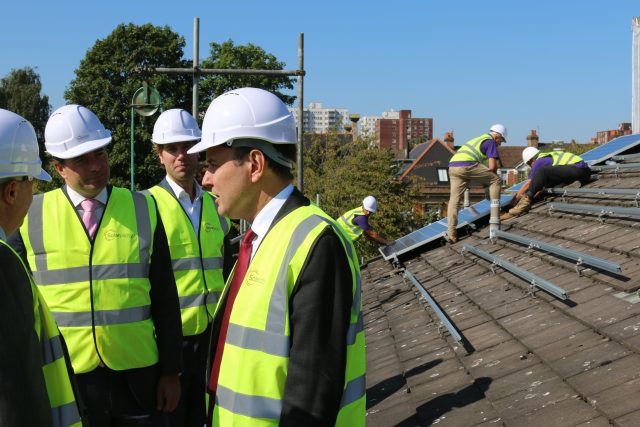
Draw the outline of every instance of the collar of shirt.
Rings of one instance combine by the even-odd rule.
[[[67,193],[73,205],[76,209],[80,209],[79,205],[83,200],[88,199],[84,196],[83,196],[69,186],[66,185]],[[107,190],[105,186],[100,192],[97,196],[93,198],[93,199],[98,201],[102,203],[102,208],[107,204],[108,196]]]
[[[289,184],[279,193],[264,206],[256,216],[251,226],[252,230],[256,235],[252,245],[252,258],[256,251],[256,250],[269,229],[275,217],[293,191],[293,185]]]
[[[194,203],[201,198],[203,193],[202,188],[194,179],[195,191],[195,199],[191,202],[190,195],[168,175],[165,177],[170,187],[173,191],[177,199],[182,200],[190,202],[188,203]]]

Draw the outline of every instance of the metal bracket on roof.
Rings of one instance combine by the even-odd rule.
[[[533,280],[529,283],[528,290],[528,295],[533,298],[537,298],[534,292],[537,285],[535,280]]]
[[[581,277],[581,271],[579,267],[583,264],[583,262],[581,258],[578,258],[578,259],[575,265],[575,269],[579,277]]]
[[[621,274],[621,269],[620,265],[607,260],[577,251],[565,248],[561,246],[555,245],[504,231],[497,231],[496,236],[501,238],[528,246],[529,249],[535,249],[547,252],[576,262],[576,271],[581,274],[577,267],[584,265],[588,265],[617,274]]]
[[[544,290],[559,299],[566,300],[567,298],[565,290],[546,280],[528,271],[497,256],[465,243],[464,248],[475,255],[488,261],[492,261],[502,268],[519,277],[531,284]]]
[[[447,329],[455,341],[462,344],[463,340],[461,334],[446,314],[425,288],[409,270],[405,268],[404,271],[404,277],[408,278],[414,285],[422,295],[440,320],[442,325]],[[437,330],[440,332],[440,325]]]

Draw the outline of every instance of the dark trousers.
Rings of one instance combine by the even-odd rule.
[[[562,165],[560,166],[550,166],[544,167],[538,170],[532,179],[530,186],[526,193],[532,199],[538,192],[544,188],[551,188],[560,185],[567,185],[579,180],[582,185],[587,185],[590,181],[591,172],[589,168],[585,168],[568,165]]]
[[[105,368],[98,367],[93,371],[83,374],[77,374],[76,378],[84,409],[84,420],[88,422],[89,427],[129,427],[136,426],[143,427],[154,426],[163,427],[168,425],[167,416],[155,410],[155,396],[157,383],[156,374],[156,367],[136,369],[125,371],[115,371]]]
[[[181,385],[181,395],[179,403],[175,411],[169,414],[170,427],[203,427],[206,423],[206,409],[205,405],[206,385],[206,375],[208,363],[208,347],[210,339],[210,327],[202,333],[194,336],[188,336],[183,338],[183,358],[184,366],[183,371],[180,377]]]

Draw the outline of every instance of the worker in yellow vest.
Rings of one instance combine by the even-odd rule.
[[[49,174],[42,169],[36,135],[30,123],[15,113],[0,108],[0,186],[0,263],[2,270],[0,277],[0,387],[0,426],[81,426],[81,421],[68,371],[64,342],[61,338],[54,320],[18,254],[6,243],[7,235],[13,234],[22,223],[32,200],[34,180],[51,181]]]
[[[502,142],[506,142],[507,130],[503,124],[493,124],[488,132],[470,140],[461,146],[450,160],[449,164],[450,196],[447,211],[447,219],[448,227],[447,238],[450,243],[456,243],[458,239],[457,229],[458,219],[458,211],[461,200],[471,181],[477,182],[489,187],[490,207],[490,238],[499,227],[501,178],[497,175],[498,163],[500,159],[498,149]],[[488,166],[483,163],[488,158]]]
[[[335,220],[343,229],[349,238],[354,241],[364,234],[369,239],[381,245],[388,245],[388,241],[370,226],[368,219],[371,214],[377,212],[377,201],[374,196],[369,195],[363,199],[362,206],[349,210]]]
[[[161,114],[155,123],[152,138],[155,151],[166,172],[165,179],[147,191],[154,197],[165,226],[179,298],[182,320],[184,369],[180,377],[182,393],[178,407],[168,416],[172,427],[203,427],[206,422],[205,397],[208,348],[210,333],[210,325],[217,302],[224,287],[224,270],[230,271],[232,264],[229,245],[226,238],[230,225],[230,220],[218,214],[215,199],[198,184],[195,179],[198,168],[198,155],[186,153],[200,140],[201,132],[194,118],[184,109],[169,109]]]
[[[130,426],[157,425],[177,406],[180,394],[179,375],[182,369],[182,334],[177,292],[164,228],[152,197],[108,185],[110,171],[106,147],[112,140],[110,133],[90,109],[77,105],[67,105],[56,110],[48,120],[45,130],[45,145],[57,172],[65,182],[65,186],[35,197],[19,236],[35,281],[54,317],[67,344],[87,419],[90,425]]]
[[[560,185],[568,185],[578,180],[583,186],[591,181],[591,170],[588,165],[580,156],[567,152],[561,151],[541,152],[535,147],[526,147],[522,153],[523,163],[531,167],[530,174],[514,197],[516,205],[501,215],[501,220],[505,220],[519,216],[529,211],[533,200],[544,188],[550,188]]]
[[[251,224],[242,241],[237,262],[226,286],[214,317],[211,347],[214,351],[209,387],[211,397],[209,422],[215,426],[335,425],[352,427],[365,426],[365,350],[362,323],[359,267],[352,242],[334,220],[307,199],[292,184],[292,170],[296,153],[296,130],[294,118],[280,99],[272,93],[257,88],[241,88],[222,94],[211,103],[203,120],[202,139],[189,153],[205,151],[219,212],[233,219],[244,219]]]

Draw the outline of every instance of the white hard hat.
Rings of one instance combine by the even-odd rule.
[[[373,213],[377,211],[377,201],[375,197],[371,196],[366,196],[363,200],[363,205],[364,209],[368,211]]]
[[[169,109],[161,114],[155,122],[152,138],[152,142],[156,144],[166,144],[178,142],[195,141],[199,141],[201,136],[201,132],[196,121],[191,114],[183,109]]]
[[[45,143],[46,151],[54,157],[62,159],[74,158],[108,145],[112,139],[111,134],[103,125],[94,113],[85,107],[78,105],[66,105],[53,112],[45,127]]]
[[[504,125],[500,124],[495,124],[490,127],[490,132],[494,132],[500,134],[505,140],[506,142],[507,138],[507,129]]]
[[[537,148],[533,147],[527,147],[523,150],[522,154],[522,158],[524,163],[527,164],[535,157],[539,154],[539,150]]]
[[[197,144],[188,151],[190,154],[200,152],[208,148],[226,144],[230,147],[235,140],[241,139],[247,147],[246,140],[260,140],[272,144],[296,144],[296,126],[294,118],[285,105],[276,95],[262,89],[246,87],[229,91],[214,99],[208,108],[203,121],[201,142]],[[271,153],[265,153],[269,158]],[[238,142],[233,146],[239,146]]]
[[[42,167],[36,134],[31,124],[25,119],[17,114],[4,109],[0,109],[0,179],[14,177],[27,176],[46,181],[51,181],[51,177]]]

